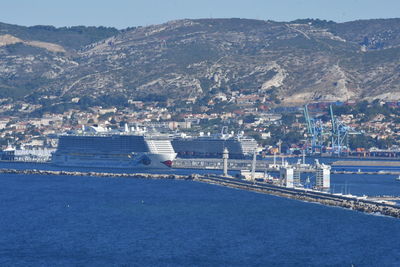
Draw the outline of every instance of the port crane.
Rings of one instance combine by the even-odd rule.
[[[342,156],[344,153],[348,153],[349,145],[349,135],[354,135],[359,134],[361,133],[356,131],[351,127],[346,125],[335,116],[334,117],[333,109],[332,105],[330,105],[329,110],[330,110],[331,124],[332,124],[331,129],[331,139],[332,155]]]
[[[320,119],[312,118],[310,116],[308,111],[308,107],[306,104],[303,109],[303,111],[307,127],[307,139],[308,141],[306,145],[307,152],[310,154],[317,154],[317,153],[321,154],[323,145],[324,137],[323,139],[324,133],[324,129],[322,121]]]
[[[338,119],[334,114],[332,105],[329,106],[329,110],[331,123],[331,130],[324,128],[322,120],[315,118],[310,117],[307,105],[304,105],[303,111],[306,123],[307,133],[307,137],[306,150],[308,154],[312,154],[314,155],[321,154],[326,140],[330,140],[331,144],[332,151],[332,155],[336,155],[339,156],[348,153],[349,143],[349,135],[360,134],[359,132],[355,131],[352,127],[348,126],[343,122]]]

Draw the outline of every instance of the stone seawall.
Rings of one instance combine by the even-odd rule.
[[[332,166],[356,166],[356,167],[360,166],[360,167],[364,166],[368,166],[379,167],[379,166],[386,167],[400,167],[400,161],[379,161],[355,160],[350,160],[348,161],[337,161],[332,163]]]
[[[36,169],[28,170],[6,169],[0,169],[0,173],[9,174],[15,174],[38,175],[54,175],[77,176],[101,177],[110,178],[129,178],[152,179],[191,179],[191,176],[186,175],[166,174],[160,174],[138,173],[118,173],[96,172],[89,172],[67,171],[63,171],[41,170],[34,170]]]

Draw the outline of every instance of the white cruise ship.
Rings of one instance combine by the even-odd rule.
[[[82,167],[133,168],[134,169],[151,169],[170,168],[176,156],[169,137],[164,135],[140,133],[127,131],[118,133],[112,132],[96,131],[95,127],[90,127],[79,133],[60,135],[57,149],[52,156],[52,164],[59,166]]]

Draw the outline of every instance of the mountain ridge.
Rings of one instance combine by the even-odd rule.
[[[62,99],[87,95],[94,98],[106,95],[121,95],[134,100],[143,100],[162,97],[174,100],[191,99],[195,101],[219,92],[227,93],[257,93],[286,104],[301,103],[313,101],[342,101],[380,98],[393,100],[400,98],[400,76],[398,59],[400,55],[400,19],[363,20],[341,23],[318,20],[298,20],[290,22],[280,22],[244,19],[186,19],[119,31],[105,30],[108,37],[78,46],[65,45],[65,54],[34,50],[20,44],[13,44],[0,47],[0,97],[8,97],[3,88],[25,87],[25,92],[19,96],[35,100],[47,95]],[[16,67],[18,62],[28,63],[28,59],[42,71],[29,70],[25,65]],[[33,78],[41,81],[27,89],[24,80]],[[4,26],[0,25],[0,35],[5,33]]]

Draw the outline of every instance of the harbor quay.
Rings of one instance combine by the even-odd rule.
[[[188,180],[222,186],[272,195],[308,202],[318,203],[329,206],[341,207],[371,214],[377,214],[400,218],[400,206],[393,205],[380,200],[370,199],[349,195],[332,194],[305,188],[288,188],[284,186],[272,184],[265,182],[252,181],[215,175],[201,175],[197,174],[187,175],[165,174],[160,174],[138,173],[134,174],[130,173],[115,173],[93,172],[63,171],[39,170],[32,169],[30,170],[0,169],[0,173],[5,174],[55,175],[74,176],[82,176],[110,178],[125,178],[148,179],[167,179]]]
[[[330,172],[333,174],[346,174],[369,175],[400,175],[400,171],[394,170],[364,171],[358,170],[354,171],[344,170],[346,169],[341,170],[340,167],[360,167],[371,166],[394,167],[400,167],[400,162],[388,162],[388,163],[380,161],[340,161],[332,163],[331,166],[336,168]],[[186,158],[188,159],[176,158],[171,167],[180,169],[223,170],[224,166],[223,160],[215,158]],[[277,161],[274,162],[269,160],[257,160],[255,167],[257,172],[279,172],[282,165],[282,163]],[[253,166],[252,160],[248,159],[230,159],[227,163],[227,168],[234,171],[251,170]],[[315,173],[316,169],[312,165],[306,164],[293,164],[290,166],[295,166],[296,170],[302,173]]]
[[[203,169],[218,170],[222,170],[224,166],[223,160],[216,158],[189,158],[185,159],[181,158],[178,158],[173,161],[172,168],[185,169]],[[250,159],[229,159],[227,162],[227,168],[230,170],[236,170],[238,171],[246,169],[253,169],[253,161]],[[282,163],[275,162],[262,160],[256,160],[255,167],[256,171],[279,171],[280,166],[282,166]],[[308,165],[305,164],[301,166],[297,166],[297,169],[301,169],[303,173],[304,172],[315,172],[315,169]]]

